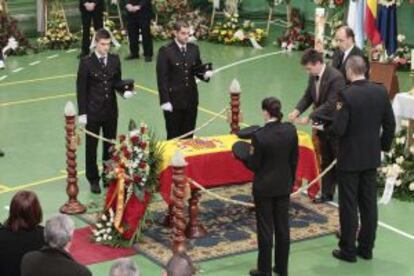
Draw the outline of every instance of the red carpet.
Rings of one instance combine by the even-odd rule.
[[[74,233],[74,237],[70,251],[71,255],[80,263],[86,265],[103,262],[116,259],[122,257],[130,256],[137,253],[134,249],[130,248],[114,248],[107,246],[96,244],[90,241],[91,233],[90,227],[86,227],[84,228],[76,229]]]

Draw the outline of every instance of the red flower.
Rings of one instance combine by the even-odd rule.
[[[343,5],[344,4],[344,0],[335,0],[335,4],[339,6]]]
[[[133,136],[130,138],[131,142],[135,144],[139,142],[140,140],[139,136]]]
[[[120,161],[120,157],[118,155],[114,155],[112,159],[116,162],[119,162]]]
[[[140,168],[143,169],[146,167],[146,163],[145,162],[141,162],[139,165]]]
[[[131,153],[128,151],[124,151],[124,155],[126,159],[130,159],[131,157]]]
[[[141,181],[141,177],[138,175],[134,175],[134,178],[133,179],[135,183],[139,183]]]
[[[145,149],[147,145],[147,143],[143,141],[141,141],[139,145],[141,147],[139,148]]]
[[[121,143],[125,141],[126,140],[126,136],[124,135],[120,135],[119,138],[119,140]]]

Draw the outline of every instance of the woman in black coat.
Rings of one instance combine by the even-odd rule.
[[[42,220],[42,210],[38,198],[33,192],[27,191],[19,191],[12,199],[10,206],[9,216],[3,225],[0,226],[0,275],[5,276],[20,276],[20,265],[23,255],[30,251],[38,250],[45,245],[43,227],[39,225]]]

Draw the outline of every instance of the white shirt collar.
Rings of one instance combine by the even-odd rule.
[[[344,52],[344,55],[343,60],[345,60],[348,56],[352,50],[355,46],[354,44],[353,46],[349,48],[349,49]]]
[[[322,77],[326,68],[326,64],[323,64],[323,66],[319,74],[318,75],[320,81]]]
[[[275,118],[269,118],[271,119],[267,120],[265,124],[272,123],[273,122],[277,122],[277,119]]]
[[[174,39],[175,42],[181,51],[182,47],[183,48],[186,50],[187,48],[187,44],[182,44],[176,39]]]

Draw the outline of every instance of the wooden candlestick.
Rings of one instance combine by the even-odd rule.
[[[60,213],[71,214],[78,214],[86,212],[86,207],[77,200],[77,198],[79,191],[76,166],[77,166],[76,160],[76,156],[75,127],[76,129],[75,121],[76,117],[75,112],[75,108],[70,100],[65,107],[65,119],[66,141],[67,173],[67,185],[66,192],[68,196],[68,200],[60,209]]]
[[[184,212],[185,203],[184,202],[185,192],[185,188],[187,181],[184,170],[187,164],[182,153],[177,150],[173,157],[171,162],[172,168],[173,192],[173,210],[172,214],[173,218],[172,220],[173,224],[172,231],[172,252],[177,253],[185,252],[187,248],[186,243],[185,231],[186,227],[186,222]]]
[[[230,87],[229,91],[231,100],[230,103],[230,108],[231,106],[230,113],[230,122],[231,134],[234,134],[240,130],[240,125],[239,127],[240,119],[240,97],[241,91],[239,82],[235,79],[234,79]]]

